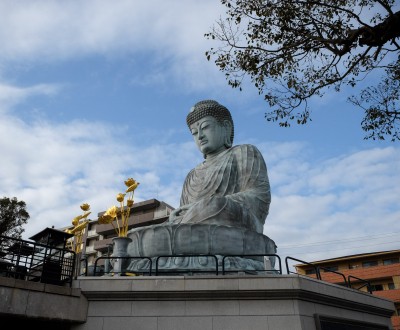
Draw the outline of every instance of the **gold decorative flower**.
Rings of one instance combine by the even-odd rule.
[[[137,188],[140,183],[138,182],[134,182],[132,185],[128,186],[128,190],[127,188],[126,193],[132,192]]]
[[[129,187],[137,182],[132,178],[129,178],[125,181],[124,182],[127,187]]]
[[[117,218],[118,212],[118,210],[117,206],[113,205],[115,206],[110,207],[105,213],[107,215],[108,215],[113,218]]]
[[[89,214],[90,216],[91,212],[85,212],[81,217],[82,219],[86,219],[88,216]]]
[[[121,193],[119,193],[116,198],[118,202],[123,202],[125,197],[125,194]]]
[[[114,219],[114,218],[107,214],[104,214],[98,218],[98,223],[101,224],[110,224]]]
[[[72,225],[74,226],[77,226],[78,225],[80,220],[81,220],[81,216],[79,216],[75,217],[72,221]]]
[[[123,182],[128,188],[125,193],[118,193],[116,197],[117,201],[120,203],[120,207],[114,206],[110,207],[103,215],[98,218],[98,224],[109,224],[111,223],[115,231],[119,237],[126,237],[129,228],[129,224],[130,210],[134,203],[133,197],[135,189],[138,187],[139,183],[132,178],[129,178]],[[126,206],[123,204],[126,199]]]
[[[69,245],[70,249],[76,251],[74,252],[79,253],[81,251],[82,247],[82,239],[83,233],[89,221],[87,218],[91,213],[89,210],[90,210],[90,205],[86,203],[85,203],[80,206],[80,207],[83,212],[84,210],[84,214],[74,217],[72,221],[73,228],[66,229],[65,232],[69,233],[74,235],[74,239],[69,241]]]
[[[90,209],[90,205],[86,203],[83,204],[79,207],[84,211],[88,211]]]

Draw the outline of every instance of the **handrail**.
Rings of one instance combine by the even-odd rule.
[[[372,290],[371,287],[370,282],[364,279],[362,279],[352,275],[350,275],[349,274],[348,279],[349,288],[353,288],[359,290],[364,287],[366,286],[368,291],[368,292],[372,294]],[[359,287],[356,288],[352,287],[351,282],[351,278],[356,279],[361,282],[364,282],[364,284]]]
[[[278,270],[273,269],[269,270],[265,269],[260,271],[268,271],[275,272],[279,272],[279,274],[282,274],[282,268],[281,259],[279,255],[275,254],[249,254],[235,255],[231,254],[233,255],[224,255],[222,259],[222,275],[225,275],[225,259],[228,257],[251,257],[249,256],[255,257],[260,256],[258,257],[272,256],[278,258],[279,268]],[[236,273],[239,270],[235,270]],[[259,272],[259,271],[255,271],[255,272]]]
[[[326,267],[320,266],[316,266],[320,269],[322,269],[326,272],[329,272],[334,273],[338,275],[342,276],[342,277],[344,281],[345,286],[348,287],[349,287],[348,282],[344,274],[337,271],[332,270]],[[323,281],[321,274],[320,272],[321,281],[322,279]]]
[[[123,260],[140,259],[147,259],[149,262],[149,268],[148,272],[146,271],[135,271],[132,273],[140,273],[145,274],[143,273],[148,273],[149,276],[152,276],[152,261],[150,257],[133,257],[129,256],[125,257],[107,256],[104,256],[96,258],[94,265],[94,276],[96,276],[97,270],[97,262],[100,260],[106,260],[119,259]],[[120,274],[120,275],[130,273],[130,272],[125,271],[121,271]],[[115,271],[114,270],[110,270],[106,273],[115,273]]]
[[[286,268],[287,270],[287,274],[291,274],[292,273],[296,274],[298,273],[289,270],[288,260],[291,260],[303,263],[304,264],[308,265],[314,268],[315,272],[316,272],[316,276],[318,280],[321,280],[321,276],[320,274],[319,267],[311,263],[298,259],[288,256],[285,259]]]

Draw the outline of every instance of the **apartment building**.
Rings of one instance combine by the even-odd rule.
[[[350,277],[352,287],[356,287],[363,291],[367,291],[368,289],[364,282],[357,279],[362,279],[369,282],[372,293],[377,296],[391,300],[395,303],[396,313],[392,318],[393,330],[400,330],[400,250],[387,251],[359,254],[311,262],[310,264],[300,264],[294,265],[298,274],[316,277],[316,270],[314,266],[320,267],[320,271],[321,279],[328,282],[343,285],[345,280]]]
[[[82,258],[87,260],[87,265],[89,268],[94,266],[95,261],[98,257],[107,256],[112,252],[112,238],[117,236],[116,232],[111,224],[98,224],[97,219],[95,220],[90,220],[83,234],[82,241],[82,247],[81,254]],[[128,228],[131,229],[137,227],[161,223],[167,221],[171,212],[174,208],[163,201],[159,201],[156,199],[151,199],[140,202],[134,204],[131,209]],[[100,266],[104,265],[104,259],[100,259],[96,265]],[[98,213],[100,217],[105,211]],[[67,227],[62,229],[64,230],[72,227]]]

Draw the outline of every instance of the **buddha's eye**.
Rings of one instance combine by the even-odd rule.
[[[201,129],[203,130],[208,128],[210,126],[209,123],[203,123],[205,124],[201,125]]]
[[[198,131],[196,130],[192,130],[191,133],[193,136],[198,134]]]

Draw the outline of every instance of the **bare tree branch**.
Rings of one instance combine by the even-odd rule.
[[[393,12],[395,0],[323,0],[319,1],[303,0],[220,0],[227,6],[226,19],[221,19],[206,37],[223,43],[217,50],[213,48],[206,52],[207,60],[213,57],[217,66],[224,72],[229,84],[234,88],[242,89],[243,80],[247,75],[272,109],[266,116],[267,121],[276,121],[282,126],[290,126],[290,121],[294,120],[301,125],[311,119],[307,101],[315,95],[322,96],[325,90],[332,87],[338,92],[344,83],[355,87],[360,80],[366,79],[370,72],[385,69],[382,79],[393,83],[400,80],[399,60],[391,61],[388,54],[400,54],[399,40],[400,36],[400,12]],[[387,135],[397,140],[399,136],[394,129],[398,123],[399,99],[393,98],[395,105],[385,111],[387,120],[381,119],[375,122],[374,126],[361,124],[364,130],[378,132],[380,128],[380,137]],[[378,113],[371,110],[366,115],[366,122],[371,123],[371,115]],[[381,92],[396,94],[389,88],[381,88]],[[368,102],[382,100],[375,97],[369,97]],[[354,105],[361,107],[362,102],[352,101]],[[383,126],[378,129],[377,123]]]

